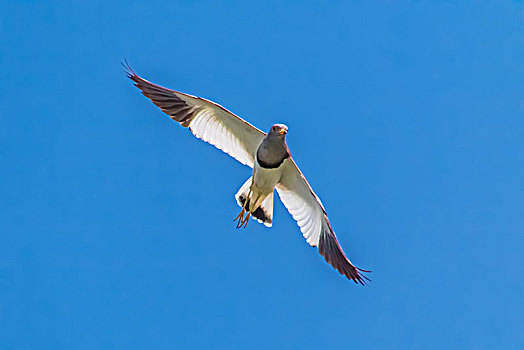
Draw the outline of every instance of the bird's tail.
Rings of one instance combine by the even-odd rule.
[[[270,227],[272,226],[273,210],[273,200],[274,196],[272,191],[264,200],[260,206],[251,211],[251,215],[259,222],[264,224],[265,226]],[[245,208],[249,210],[249,200],[248,196],[252,181],[252,177],[250,177],[242,186],[239,190],[235,196],[237,202],[240,207],[243,207],[246,200],[248,201]]]

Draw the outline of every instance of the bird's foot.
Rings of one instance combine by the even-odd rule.
[[[243,223],[244,228],[246,228],[250,218],[251,214],[252,213],[248,212],[244,220],[244,225]]]
[[[248,212],[246,216],[244,217],[245,212],[246,212],[245,208],[242,208],[241,212],[238,215],[234,220],[234,221],[238,221],[237,224],[237,228],[246,227],[249,221],[250,215],[252,213]]]

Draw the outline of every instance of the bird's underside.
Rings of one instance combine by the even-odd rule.
[[[168,89],[152,83],[140,77],[126,64],[127,75],[143,93],[147,97],[165,113],[184,127],[188,127],[195,136],[215,146],[253,169],[252,175],[239,190],[235,196],[241,210],[236,219],[238,227],[246,227],[251,216],[268,227],[272,225],[273,209],[273,194],[275,189],[287,209],[297,222],[304,237],[311,246],[318,247],[320,253],[330,265],[355,283],[365,284],[368,279],[362,272],[370,272],[355,267],[345,255],[332,228],[322,203],[298,168],[290,154],[285,139],[287,126],[275,123],[267,134],[217,104],[205,99]]]

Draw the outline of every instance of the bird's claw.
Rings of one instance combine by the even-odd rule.
[[[234,220],[234,221],[238,221],[237,224],[237,229],[242,227],[246,228],[249,221],[250,215],[251,214],[249,211],[245,217],[244,216],[246,210],[243,207],[241,211],[238,215]]]

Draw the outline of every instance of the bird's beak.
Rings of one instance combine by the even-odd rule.
[[[287,130],[285,129],[280,129],[278,133],[281,135],[283,135],[287,133]]]

